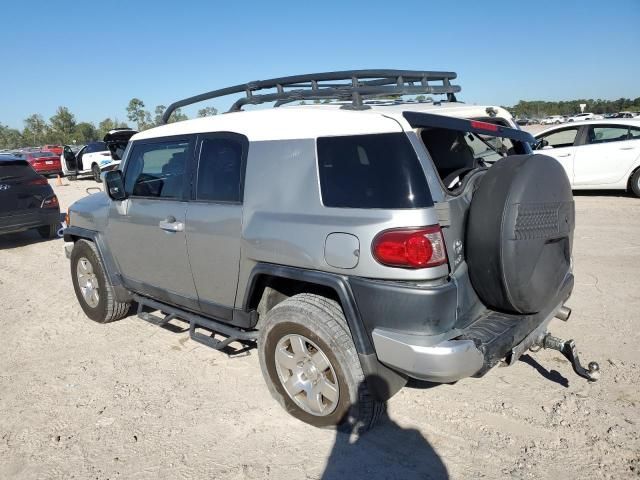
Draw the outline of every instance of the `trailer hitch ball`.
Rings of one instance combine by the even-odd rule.
[[[572,365],[574,372],[578,375],[590,381],[597,381],[600,373],[599,364],[593,361],[589,362],[586,369],[581,365],[575,344],[573,340],[566,341],[548,334],[542,339],[542,347],[546,349],[552,349],[560,352]]]

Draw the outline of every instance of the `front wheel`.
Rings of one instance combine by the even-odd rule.
[[[94,243],[84,240],[79,240],[75,244],[71,254],[71,275],[75,292],[82,309],[89,318],[99,323],[105,323],[122,318],[128,313],[130,303],[118,302],[115,298],[114,290],[108,279],[97,249]]]
[[[258,344],[261,369],[270,392],[286,411],[303,422],[319,427],[337,427],[350,432],[361,433],[372,427],[384,411],[385,404],[374,399],[369,391],[356,350],[340,306],[334,301],[317,295],[298,294],[280,303],[267,313],[260,334]]]
[[[640,197],[640,169],[637,169],[634,173],[630,178],[629,183],[629,190],[634,196],[639,197]]]
[[[99,167],[97,164],[93,164],[92,167],[92,174],[95,181],[99,183],[101,182],[101,172]]]

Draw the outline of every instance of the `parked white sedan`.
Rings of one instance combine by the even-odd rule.
[[[535,135],[537,142],[535,149],[558,160],[563,166],[574,189],[623,189],[640,197],[640,119],[616,119],[614,120],[594,120],[559,126],[547,129]]]

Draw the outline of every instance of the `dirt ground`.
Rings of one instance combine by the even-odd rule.
[[[189,478],[270,479],[553,478],[640,478],[640,366],[638,316],[640,309],[640,200],[619,193],[576,194],[577,224],[574,249],[576,286],[569,304],[574,310],[570,322],[553,321],[552,332],[558,336],[576,339],[583,361],[598,360],[603,378],[593,385],[576,376],[558,353],[547,351],[532,354],[510,368],[495,368],[485,377],[431,388],[407,387],[388,402],[388,417],[381,426],[358,439],[310,427],[290,417],[270,397],[261,377],[256,351],[232,358],[188,340],[188,333],[176,333],[150,325],[134,316],[105,326],[87,320],[75,299],[62,240],[41,241],[34,232],[0,237],[0,325],[3,345],[0,349],[0,479],[185,479]],[[64,208],[96,184],[91,181],[65,182],[66,186],[55,187]]]

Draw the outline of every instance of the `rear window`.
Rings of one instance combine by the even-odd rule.
[[[433,205],[426,178],[415,152],[407,136],[402,133],[330,137],[317,138],[318,164],[323,204],[328,207],[351,208],[376,208],[403,209],[428,207]]]
[[[102,142],[95,142],[97,143],[92,143],[88,145],[85,151],[85,153],[90,153],[106,151],[108,150],[106,143]]]
[[[24,160],[3,160],[0,155],[0,181],[23,177],[31,177],[37,175],[31,166]]]

